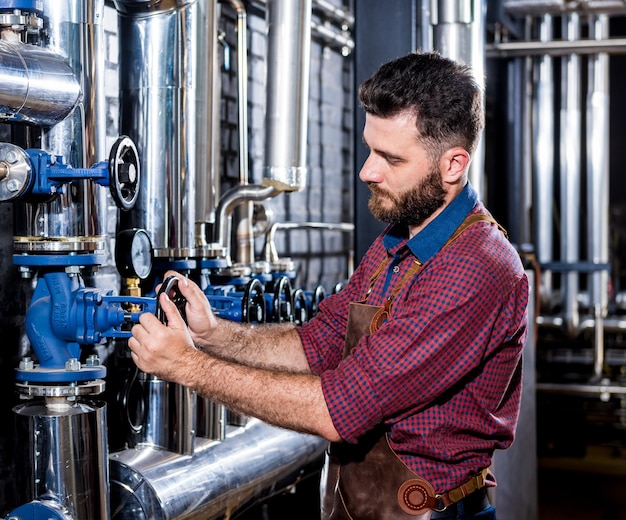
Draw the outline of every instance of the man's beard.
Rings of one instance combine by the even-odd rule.
[[[416,186],[399,194],[394,194],[380,188],[375,183],[367,183],[372,193],[368,203],[368,207],[374,217],[380,221],[393,224],[404,224],[412,226],[420,225],[438,209],[444,204],[446,193],[440,177],[439,171],[433,170]],[[392,203],[391,208],[388,202]]]

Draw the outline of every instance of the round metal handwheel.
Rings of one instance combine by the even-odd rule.
[[[282,276],[275,282],[273,298],[273,321],[279,323],[294,321],[293,310],[293,297],[291,284],[288,277]]]
[[[296,289],[293,294],[294,320],[297,325],[301,325],[307,321],[309,312],[307,302],[306,295],[302,289]]]
[[[126,211],[131,209],[135,205],[139,192],[140,172],[139,157],[137,149],[133,141],[128,136],[121,136],[114,144],[110,152],[108,169],[109,171],[109,186],[111,194],[117,206],[121,209]]]
[[[319,305],[326,295],[324,287],[320,285],[316,287],[313,293],[310,306],[310,318],[312,318],[318,313],[319,309]]]
[[[266,321],[265,302],[263,286],[258,279],[252,279],[246,284],[242,299],[242,322],[247,323],[263,323]]]

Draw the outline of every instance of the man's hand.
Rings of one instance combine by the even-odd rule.
[[[208,299],[199,286],[182,275],[174,271],[167,271],[164,276],[164,280],[171,276],[175,276],[179,279],[178,284],[178,289],[180,293],[187,301],[185,308],[185,313],[190,335],[194,344],[201,347],[209,344],[209,339],[218,325],[217,320],[211,309]]]
[[[189,330],[178,310],[167,294],[163,293],[159,298],[159,302],[167,318],[168,324],[167,326],[160,322],[154,314],[144,312],[139,319],[139,323],[133,326],[128,344],[133,360],[141,370],[165,380],[184,383],[187,372],[193,365],[193,360],[198,353],[195,347]],[[197,320],[197,314],[191,313]],[[180,292],[186,297],[184,290]]]

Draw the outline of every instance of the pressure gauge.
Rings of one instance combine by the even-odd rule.
[[[150,238],[145,230],[135,228],[121,231],[117,236],[116,243],[115,257],[118,270],[122,276],[129,278],[134,277],[145,279],[150,275],[152,268],[152,246]]]

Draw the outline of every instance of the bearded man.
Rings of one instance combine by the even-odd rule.
[[[384,65],[359,88],[359,100],[366,114],[363,140],[370,153],[359,174],[372,191],[369,208],[375,217],[390,224],[373,243],[344,289],[322,301],[317,316],[305,324],[246,325],[216,318],[198,284],[183,279],[178,288],[186,300],[186,324],[165,293],[159,301],[167,316],[167,326],[148,313],[142,315],[129,340],[132,358],[141,370],[190,387],[210,399],[274,425],[321,436],[330,442],[322,483],[322,519],[329,520],[425,519],[429,518],[496,519],[486,490],[496,482],[488,470],[494,450],[507,448],[513,441],[520,406],[522,353],[527,333],[528,282],[518,254],[477,196],[468,179],[468,168],[484,125],[482,93],[469,68],[434,53],[412,53]]]

